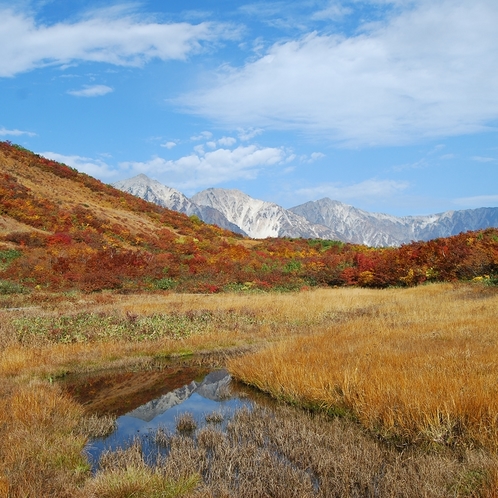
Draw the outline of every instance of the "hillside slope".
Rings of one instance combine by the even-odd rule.
[[[273,289],[288,290],[328,285],[355,285],[372,287],[407,286],[429,281],[478,280],[493,283],[498,281],[498,229],[463,233],[452,237],[408,244],[397,248],[374,248],[328,240],[277,238],[253,240],[185,215],[143,200],[114,188],[64,165],[44,158],[7,142],[0,142],[0,296],[19,292],[77,290],[91,292],[112,288],[120,292],[166,291],[171,290],[186,292],[216,292],[224,290],[252,291]]]

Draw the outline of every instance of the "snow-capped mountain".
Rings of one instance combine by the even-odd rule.
[[[326,198],[317,201],[313,201],[288,209],[273,203],[252,198],[241,191],[215,188],[205,190],[196,194],[190,199],[177,190],[166,186],[142,174],[133,178],[115,183],[115,187],[154,203],[190,215],[196,215],[203,221],[255,238],[278,237],[296,237],[329,239],[375,246],[396,246],[416,240],[429,240],[434,238],[455,235],[462,232],[490,227],[498,227],[498,208],[482,208],[469,210],[451,211],[425,216],[414,216],[398,217],[380,213],[372,213]]]
[[[207,223],[216,225],[234,232],[246,235],[238,226],[232,223],[219,211],[208,206],[199,206],[190,201],[184,194],[173,188],[166,186],[155,180],[151,179],[144,174],[139,175],[126,180],[119,181],[113,184],[115,188],[166,208],[183,213],[189,216],[195,215]]]
[[[490,227],[498,227],[498,208],[482,208],[469,210],[451,211],[425,216],[415,216],[397,217],[385,214],[367,212],[325,197],[324,199],[309,202],[289,209],[291,211],[304,217],[313,223],[318,223],[334,228],[340,235],[340,240],[372,246],[395,246],[417,240],[429,240],[434,238],[451,236],[462,232]]]
[[[335,239],[339,236],[333,229],[315,223],[311,223],[303,217],[281,207],[276,204],[261,200],[254,199],[241,191],[211,188],[195,194],[191,199],[194,203],[200,206],[208,206],[218,210],[231,222],[239,227],[252,238],[260,239],[270,237],[293,237]]]

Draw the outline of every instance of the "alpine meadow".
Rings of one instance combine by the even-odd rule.
[[[394,247],[371,247],[328,240],[279,238],[251,239],[129,195],[61,163],[44,158],[10,142],[0,142],[0,497],[82,497],[269,496],[496,497],[498,482],[498,229],[493,228]],[[103,455],[96,471],[84,451],[90,441],[114,431],[117,413],[92,401],[105,386],[95,387],[84,400],[68,387],[67,379],[91,374],[135,372],[141,379],[136,392],[148,390],[153,379],[170,371],[195,368],[228,368],[235,389],[249,390],[259,401],[250,409],[240,409],[222,428],[222,414],[206,415],[206,428],[183,414],[173,435],[158,431],[154,439],[169,450],[153,463],[138,442]]]

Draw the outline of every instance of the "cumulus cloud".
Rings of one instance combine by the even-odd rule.
[[[172,149],[173,148],[178,144],[175,143],[177,142],[169,141],[165,143],[160,145],[160,146],[168,149]]]
[[[236,36],[234,30],[226,25],[206,22],[195,25],[187,23],[159,23],[141,19],[121,9],[110,9],[97,11],[76,22],[62,22],[52,25],[41,24],[31,15],[10,9],[0,8],[0,45],[2,49],[2,56],[0,60],[0,77],[8,77],[37,68],[52,65],[62,66],[83,61],[102,62],[120,66],[140,66],[153,59],[170,60],[183,60],[191,54],[201,51],[205,43]]]
[[[0,136],[20,136],[22,135],[35,136],[36,134],[32,132],[19,130],[17,129],[6,129],[5,127],[1,127],[0,130]]]
[[[114,91],[111,87],[104,85],[85,85],[83,89],[77,90],[73,90],[66,92],[72,96],[81,97],[94,97],[101,96],[105,95]]]
[[[239,146],[232,150],[224,148],[220,148],[205,153],[202,146],[197,146],[192,154],[176,160],[168,160],[158,157],[145,162],[129,162],[121,163],[120,167],[134,174],[143,173],[159,178],[167,185],[183,190],[190,190],[209,187],[225,182],[240,179],[255,179],[262,169],[284,163],[290,154],[282,148],[264,148],[253,145],[248,146]]]
[[[395,12],[383,22],[365,25],[362,31],[350,37],[334,34],[310,33],[298,39],[276,43],[263,56],[240,67],[219,73],[215,84],[184,95],[177,101],[184,109],[227,125],[248,128],[294,129],[328,138],[348,146],[400,145],[428,138],[451,136],[482,131],[498,116],[498,39],[495,32],[498,21],[498,3],[494,0],[476,0],[469,2],[450,0],[419,0],[412,2],[399,2]]]
[[[42,152],[40,155],[49,159],[65,164],[91,176],[102,179],[112,179],[117,177],[118,172],[109,166],[108,164],[101,160],[88,158],[75,155],[65,155],[53,152]]]
[[[237,140],[233,137],[223,137],[219,139],[218,142],[219,145],[229,147],[235,144]]]
[[[295,193],[303,198],[312,199],[316,199],[326,197],[336,200],[345,201],[351,201],[355,200],[360,201],[367,199],[380,198],[400,193],[410,185],[406,182],[402,182],[391,180],[384,180],[370,179],[359,183],[349,185],[345,185],[338,183],[325,183],[314,187],[299,189]]]

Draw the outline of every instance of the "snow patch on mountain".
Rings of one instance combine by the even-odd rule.
[[[132,178],[125,180],[119,181],[113,184],[115,188],[166,208],[180,212],[190,216],[195,215],[205,222],[216,225],[234,232],[246,235],[238,226],[232,223],[220,212],[213,208],[206,206],[198,206],[182,193],[175,189],[164,185],[157,181],[150,178],[144,174],[140,174]]]
[[[376,247],[383,246],[396,246],[418,240],[428,240],[440,237],[446,237],[470,230],[477,230],[490,227],[498,227],[498,208],[483,208],[468,210],[452,211],[424,216],[414,216],[398,217],[381,213],[371,213],[328,198],[308,202],[286,210],[277,204],[253,198],[238,190],[211,188],[198,193],[189,199],[179,191],[164,185],[142,174],[133,178],[115,183],[115,187],[161,206],[190,215],[195,215],[205,222],[258,239],[270,237],[317,238],[342,241]]]
[[[424,216],[412,216],[400,217],[379,213],[372,213],[364,211],[328,198],[324,198],[317,201],[310,201],[289,210],[304,217],[313,223],[319,223],[334,229],[340,235],[340,240],[372,246],[396,246],[418,240],[428,240],[440,237],[446,237],[466,231],[498,226],[498,208],[482,208],[470,210],[450,211]]]
[[[332,239],[337,238],[337,234],[331,229],[308,221],[303,217],[289,211],[276,204],[261,200],[255,199],[238,190],[232,190],[212,188],[195,194],[191,199],[196,205],[209,206],[218,210],[230,221],[239,227],[252,238],[261,239],[269,237],[320,238]]]

